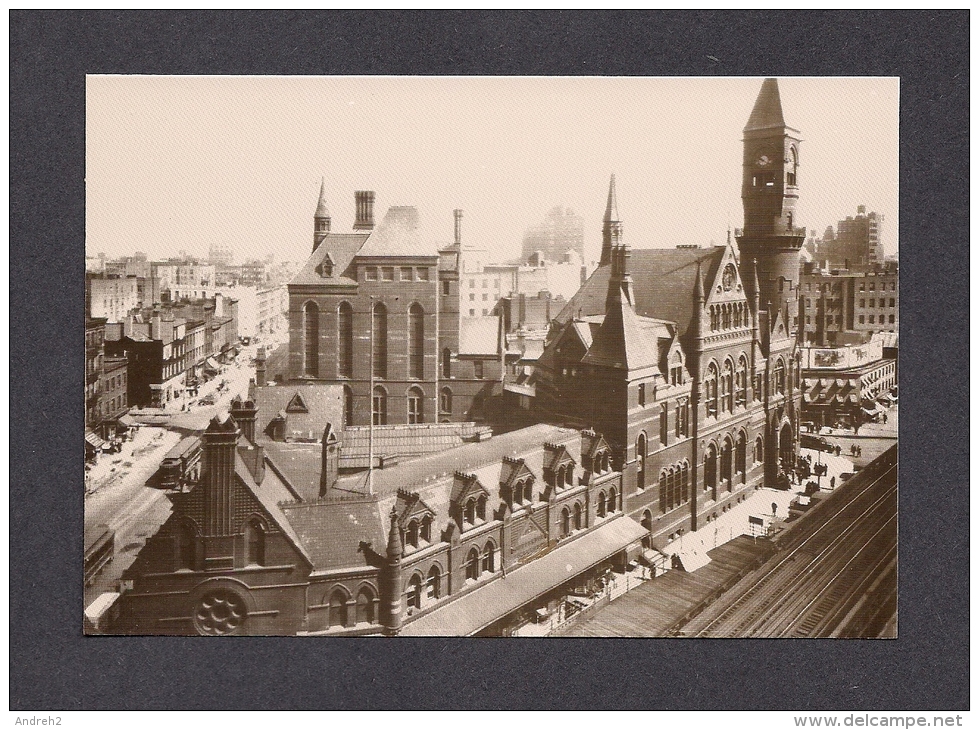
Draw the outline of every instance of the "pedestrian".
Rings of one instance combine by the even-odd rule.
[[[772,511],[774,517],[777,513],[777,503],[773,502],[771,506],[772,506]]]
[[[831,489],[835,489],[835,486],[836,480],[834,475],[832,478],[831,476],[830,483]]]
[[[837,456],[840,456],[841,454],[841,448],[838,444],[835,449],[835,452]]]

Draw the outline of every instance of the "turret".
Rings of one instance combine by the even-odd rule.
[[[325,426],[322,437],[321,460],[321,470],[319,492],[321,498],[327,496],[329,489],[335,484],[338,474],[338,461],[339,457],[338,438],[330,423]]]
[[[403,549],[397,511],[392,508],[385,560],[382,572],[382,621],[385,634],[391,636],[397,635],[400,631],[402,626],[402,618],[401,561]]]
[[[329,233],[331,225],[331,220],[325,197],[325,178],[321,180],[321,188],[318,202],[316,210],[314,214],[314,241],[313,250],[315,251]]]

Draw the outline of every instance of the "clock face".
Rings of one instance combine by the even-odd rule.
[[[767,154],[762,154],[758,159],[756,164],[761,167],[766,167],[771,164],[772,160]]]

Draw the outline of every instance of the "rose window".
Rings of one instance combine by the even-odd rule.
[[[235,633],[242,625],[246,617],[247,610],[241,597],[233,591],[225,589],[213,591],[205,595],[198,603],[194,616],[194,623],[199,633],[205,635],[225,635]]]

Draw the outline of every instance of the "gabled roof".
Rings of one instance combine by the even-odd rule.
[[[310,555],[314,570],[329,570],[368,565],[367,554],[360,549],[361,542],[370,543],[374,551],[383,554],[386,542],[385,522],[381,517],[377,501],[370,498],[362,499],[283,504],[282,511],[306,551]]]
[[[527,465],[524,459],[504,456],[499,480],[501,485],[507,486],[511,486],[518,481],[528,477],[534,479],[534,475]]]
[[[469,474],[457,471],[454,475],[453,485],[450,495],[451,502],[455,503],[459,503],[471,494],[478,493],[490,496],[490,492],[479,480],[478,476],[474,474]]]
[[[290,285],[356,284],[348,271],[351,262],[370,234],[366,233],[329,233],[324,238],[321,244],[312,253],[298,273],[290,280]],[[333,278],[325,278],[318,273],[318,268],[328,255],[335,265]]]
[[[553,470],[561,464],[569,461],[575,462],[574,458],[563,444],[558,444],[544,443],[544,455],[543,468],[549,470]]]
[[[286,413],[308,413],[309,410],[300,392],[298,390],[290,400],[285,409]]]
[[[417,492],[410,492],[406,490],[398,490],[395,507],[395,511],[398,515],[399,526],[406,527],[410,518],[420,514],[428,514],[433,516],[437,513],[425,503]]]
[[[593,457],[602,449],[608,450],[608,445],[603,436],[592,430],[586,430],[582,432],[582,456]]]
[[[629,264],[629,272],[632,278],[635,297],[635,313],[640,316],[671,322],[678,325],[681,336],[687,332],[694,314],[693,295],[698,264],[702,267],[702,276],[712,282],[724,255],[725,247],[713,247],[706,249],[632,249]],[[599,266],[556,317],[557,322],[562,325],[573,319],[605,314],[605,309],[611,265]]]
[[[260,439],[271,420],[281,413],[286,417],[286,436],[291,436],[295,432],[306,438],[319,439],[328,423],[338,426],[342,423],[343,413],[343,386],[322,384],[300,384],[259,387],[255,388],[254,397],[255,405],[258,410],[256,418],[256,438]]]

